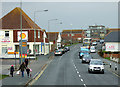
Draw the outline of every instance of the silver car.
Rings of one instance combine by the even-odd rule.
[[[104,74],[104,66],[103,62],[99,59],[91,59],[91,60],[88,67],[88,71],[89,73],[96,72],[100,72]]]

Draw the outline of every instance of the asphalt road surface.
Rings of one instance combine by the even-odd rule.
[[[60,86],[65,85],[71,86],[86,87],[99,87],[97,86],[102,87],[118,87],[118,82],[120,78],[115,75],[111,72],[106,70],[105,68],[105,72],[104,74],[96,73],[89,74],[88,71],[88,64],[82,64],[81,62],[81,58],[80,60],[78,56],[79,50],[81,48],[79,48],[81,44],[77,44],[77,45],[72,46],[70,51],[61,56],[55,56],[55,58],[53,60],[44,71],[40,77],[40,78],[35,81],[32,85],[53,85],[55,86],[62,85]],[[92,53],[93,58],[99,58],[98,54],[96,53]]]

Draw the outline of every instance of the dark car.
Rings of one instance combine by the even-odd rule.
[[[70,49],[69,47],[65,47],[65,50],[66,52],[71,50]]]
[[[81,48],[81,51],[79,53],[79,57],[81,60],[84,55],[85,54],[90,54],[90,53],[89,49]]]
[[[89,63],[91,61],[92,57],[90,54],[84,54],[83,58],[82,59],[82,63],[87,62],[85,63]]]

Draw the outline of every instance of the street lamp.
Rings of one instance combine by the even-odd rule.
[[[21,59],[19,60],[19,64],[22,64],[22,10],[20,13],[20,22],[21,34],[21,45],[20,43],[21,47],[21,51],[20,49],[21,53]],[[21,0],[20,5],[21,11],[22,9],[22,0]]]
[[[72,43],[72,29],[71,31],[71,45]],[[71,29],[73,24],[69,24],[71,25]]]
[[[35,40],[36,36],[35,25],[35,16],[37,12],[47,12],[49,10],[45,9],[47,10],[34,11],[34,51],[33,49],[35,58],[36,57],[36,53],[35,50],[36,52]]]
[[[49,20],[48,21],[48,40],[50,41],[49,38],[49,32],[50,24],[49,26],[50,22],[50,21],[54,21],[59,19],[51,19]],[[49,52],[50,50],[50,42],[49,43]]]

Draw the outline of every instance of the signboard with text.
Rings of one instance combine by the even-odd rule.
[[[108,51],[115,52],[120,51],[119,47],[120,45],[120,44],[116,43],[106,43],[105,48],[106,46],[106,51]]]

